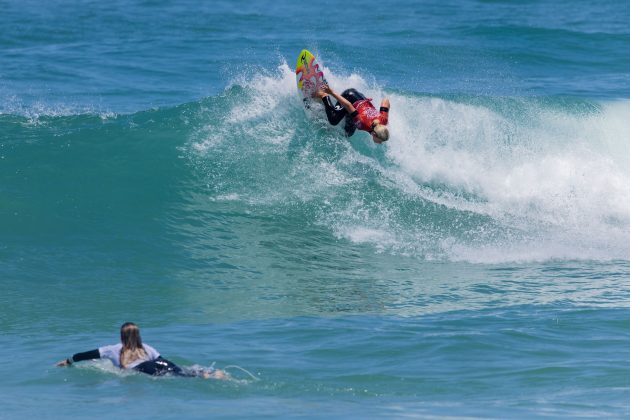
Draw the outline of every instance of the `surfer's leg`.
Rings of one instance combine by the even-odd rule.
[[[345,120],[345,125],[344,127],[345,133],[347,137],[351,137],[353,135],[356,130],[356,125],[353,120],[354,119],[349,116],[347,116]]]
[[[364,95],[355,89],[353,87],[342,92],[341,96],[353,104],[360,100],[367,99]],[[353,120],[354,115],[357,115],[355,110],[355,114],[346,116],[344,129],[347,137],[351,137],[355,133],[356,129],[356,125]]]
[[[152,361],[147,361],[140,364],[135,367],[134,366],[134,370],[154,376],[162,376],[168,374],[178,376],[197,376],[195,375],[190,375],[183,371],[180,367],[169,361],[161,357],[157,359]]]
[[[324,96],[322,99],[326,112],[328,120],[331,125],[337,125],[347,114],[347,112],[338,102],[336,106],[333,106],[331,101],[330,96]]]

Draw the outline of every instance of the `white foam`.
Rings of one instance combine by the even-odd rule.
[[[94,115],[98,116],[103,120],[114,118],[119,115],[111,111],[101,109],[95,106],[74,104],[72,103],[49,103],[42,101],[36,101],[26,104],[17,95],[8,95],[6,96],[0,96],[0,115],[17,115],[26,118],[29,124],[35,125],[40,124],[42,118],[50,118],[71,116],[84,115]]]
[[[487,108],[432,98],[420,99],[394,95],[391,106],[402,105],[401,112],[392,111],[391,122],[392,140],[388,146],[388,156],[404,172],[420,183],[443,183],[450,189],[470,194],[478,212],[490,215],[500,222],[519,227],[543,236],[544,247],[528,239],[507,250],[505,245],[483,249],[460,246],[454,252],[458,259],[468,259],[463,249],[470,249],[469,258],[475,261],[502,260],[497,251],[507,260],[558,258],[630,258],[630,176],[625,162],[630,162],[629,138],[630,121],[623,121],[622,114],[630,112],[630,104],[626,102],[601,104],[599,111],[587,114],[540,107],[525,120],[505,117]],[[460,198],[449,205],[469,209],[470,200]],[[611,248],[611,238],[620,242]]]

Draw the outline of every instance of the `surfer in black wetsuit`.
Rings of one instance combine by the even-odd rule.
[[[142,343],[139,329],[134,323],[128,322],[121,326],[121,343],[102,347],[97,349],[75,354],[71,357],[57,363],[57,366],[68,366],[75,362],[103,358],[109,359],[117,367],[124,369],[129,369],[155,376],[171,375],[176,376],[212,378],[217,379],[228,379],[228,374],[221,370],[215,369],[193,370],[185,370],[164,358],[152,347]]]
[[[316,94],[323,102],[328,120],[333,125],[337,125],[345,116],[345,124],[344,129],[347,136],[349,137],[353,135],[357,129],[365,131],[371,134],[374,142],[379,144],[389,139],[389,132],[386,127],[388,120],[388,114],[390,106],[390,101],[386,98],[383,99],[379,111],[376,110],[371,101],[371,98],[367,98],[360,92],[353,88],[347,89],[340,95],[327,85],[324,85]],[[330,96],[336,97],[338,103],[333,106]]]

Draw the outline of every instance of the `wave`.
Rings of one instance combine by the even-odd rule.
[[[629,101],[604,101],[549,97],[477,97],[462,95],[437,96],[412,92],[386,90],[358,74],[338,74],[323,65],[329,81],[338,90],[353,86],[377,101],[386,95],[391,99],[390,140],[385,146],[372,145],[367,135],[358,134],[347,140],[338,127],[329,127],[320,106],[306,113],[296,93],[294,72],[283,61],[276,70],[251,69],[231,82],[222,94],[187,104],[126,115],[106,114],[59,115],[58,111],[0,115],[0,126],[8,129],[4,142],[14,151],[23,149],[25,132],[43,148],[54,148],[59,136],[81,145],[83,154],[94,148],[123,160],[120,166],[103,165],[102,172],[143,170],[143,179],[155,177],[176,186],[181,206],[171,206],[172,211],[211,210],[221,204],[250,213],[269,215],[284,224],[287,218],[327,229],[336,239],[369,246],[379,252],[407,255],[424,259],[489,263],[540,261],[556,259],[630,260],[630,153],[627,148]],[[169,159],[182,161],[186,161],[165,174]],[[75,174],[88,168],[77,163]]]
[[[357,75],[339,76],[324,66],[331,84],[339,89],[353,86],[377,100],[387,93],[392,102],[391,127],[392,140],[384,147],[372,146],[366,136],[357,135],[347,142],[336,128],[328,127],[319,109],[312,115],[305,114],[295,92],[293,71],[284,63],[275,75],[263,75],[235,82],[227,95],[233,102],[219,126],[212,125],[192,141],[192,150],[219,192],[216,196],[278,206],[308,203],[314,220],[330,228],[337,237],[370,244],[383,251],[419,255],[425,258],[489,262],[544,260],[558,258],[625,259],[630,256],[627,233],[630,220],[629,154],[625,149],[629,101],[599,102],[567,98],[439,97],[402,92],[386,92]],[[218,170],[212,157],[243,162],[237,178]]]

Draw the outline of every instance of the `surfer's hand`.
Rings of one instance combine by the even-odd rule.
[[[316,96],[321,99],[329,95],[321,89],[316,92]]]
[[[57,368],[58,367],[62,367],[69,366],[70,364],[69,360],[67,359],[66,359],[56,363]]]
[[[327,94],[333,94],[333,90],[331,89],[329,85],[325,84],[323,86],[322,84],[321,91],[322,91]]]

